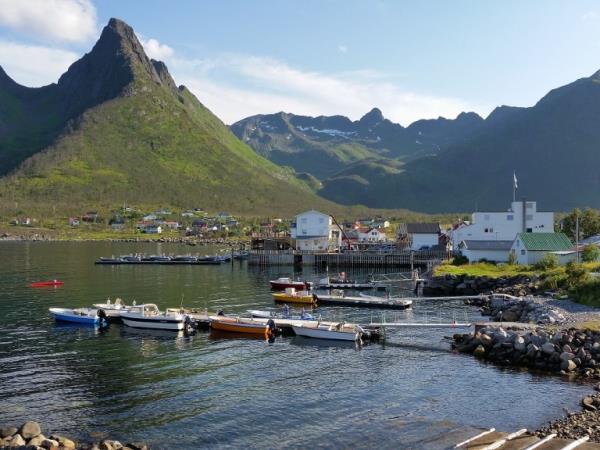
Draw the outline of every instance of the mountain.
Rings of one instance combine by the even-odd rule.
[[[232,124],[230,129],[243,141],[249,145],[259,154],[280,165],[292,167],[296,172],[309,173],[322,181],[360,161],[378,161],[382,164],[387,164],[389,160],[409,161],[416,158],[438,153],[451,144],[462,141],[465,137],[476,132],[484,121],[476,113],[463,113],[453,120],[442,118],[416,122],[406,128],[385,118],[379,108],[374,108],[359,120],[353,121],[343,116],[326,116],[312,117],[283,113],[253,116]]]
[[[518,176],[518,196],[536,200],[544,209],[564,211],[577,206],[600,207],[600,91],[600,71],[592,75],[551,91],[533,106],[528,108],[500,107],[493,111],[476,132],[461,142],[452,144],[439,154],[406,162],[398,171],[384,173],[379,168],[358,164],[339,174],[323,181],[323,188],[318,192],[323,196],[347,204],[361,203],[374,207],[400,207],[427,212],[471,211],[484,208],[505,210],[512,197],[513,170]]]
[[[66,211],[123,204],[145,205],[194,206],[254,215],[273,213],[288,214],[302,208],[331,208],[332,204],[318,197],[289,171],[280,168],[258,155],[234,136],[226,126],[194,97],[186,87],[176,85],[164,64],[147,57],[132,28],[118,19],[111,19],[91,51],[69,67],[55,84],[39,88],[30,88],[18,85],[0,67],[0,204],[4,209],[59,208]]]

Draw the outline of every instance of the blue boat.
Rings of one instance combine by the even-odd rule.
[[[101,327],[106,326],[108,323],[104,310],[92,308],[79,308],[75,309],[61,308],[49,308],[50,313],[53,315],[56,321],[68,322]]]

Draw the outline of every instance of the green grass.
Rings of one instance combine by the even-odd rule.
[[[479,277],[486,276],[492,278],[509,277],[524,274],[534,274],[535,272],[531,266],[515,265],[510,265],[506,264],[502,265],[495,265],[487,263],[482,263],[468,264],[460,266],[455,266],[449,263],[443,263],[434,269],[434,276],[451,275],[465,275],[471,277]]]

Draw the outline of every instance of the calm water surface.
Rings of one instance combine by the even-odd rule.
[[[18,424],[29,419],[40,421],[44,429],[77,437],[99,439],[106,435],[125,440],[144,440],[159,449],[186,449],[206,447],[320,447],[440,448],[439,437],[449,431],[494,426],[499,429],[535,428],[563,413],[563,407],[574,409],[589,386],[567,382],[558,378],[500,369],[451,352],[446,339],[454,330],[427,330],[391,331],[385,345],[339,344],[279,336],[273,344],[253,339],[230,339],[204,332],[188,337],[166,332],[135,330],[116,325],[101,333],[88,328],[56,325],[47,312],[50,306],[80,307],[118,296],[127,301],[152,302],[162,307],[193,306],[238,313],[250,308],[273,307],[267,280],[284,274],[311,279],[319,276],[310,269],[294,275],[292,268],[255,268],[239,262],[218,266],[94,266],[96,257],[137,252],[179,254],[216,252],[214,248],[188,247],[169,244],[75,243],[22,243],[0,242],[0,424]],[[457,302],[442,304],[416,302],[411,312],[387,312],[387,319],[410,320],[477,320],[477,310]],[[323,317],[368,322],[373,314],[365,309],[320,308]],[[56,278],[66,281],[64,287],[37,289],[28,288],[29,282]],[[375,312],[372,319],[379,319],[381,312]],[[349,275],[365,277],[367,272]]]

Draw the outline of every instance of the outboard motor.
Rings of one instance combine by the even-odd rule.
[[[269,334],[272,336],[276,334],[277,330],[277,328],[274,320],[273,319],[269,319],[267,323],[267,326],[269,330]]]
[[[184,326],[184,333],[187,335],[193,334],[195,331],[195,325],[193,321],[189,315],[185,315]]]
[[[103,309],[98,309],[97,312],[97,317],[99,317],[99,324],[101,328],[107,327],[109,323],[108,320],[106,313]]]

